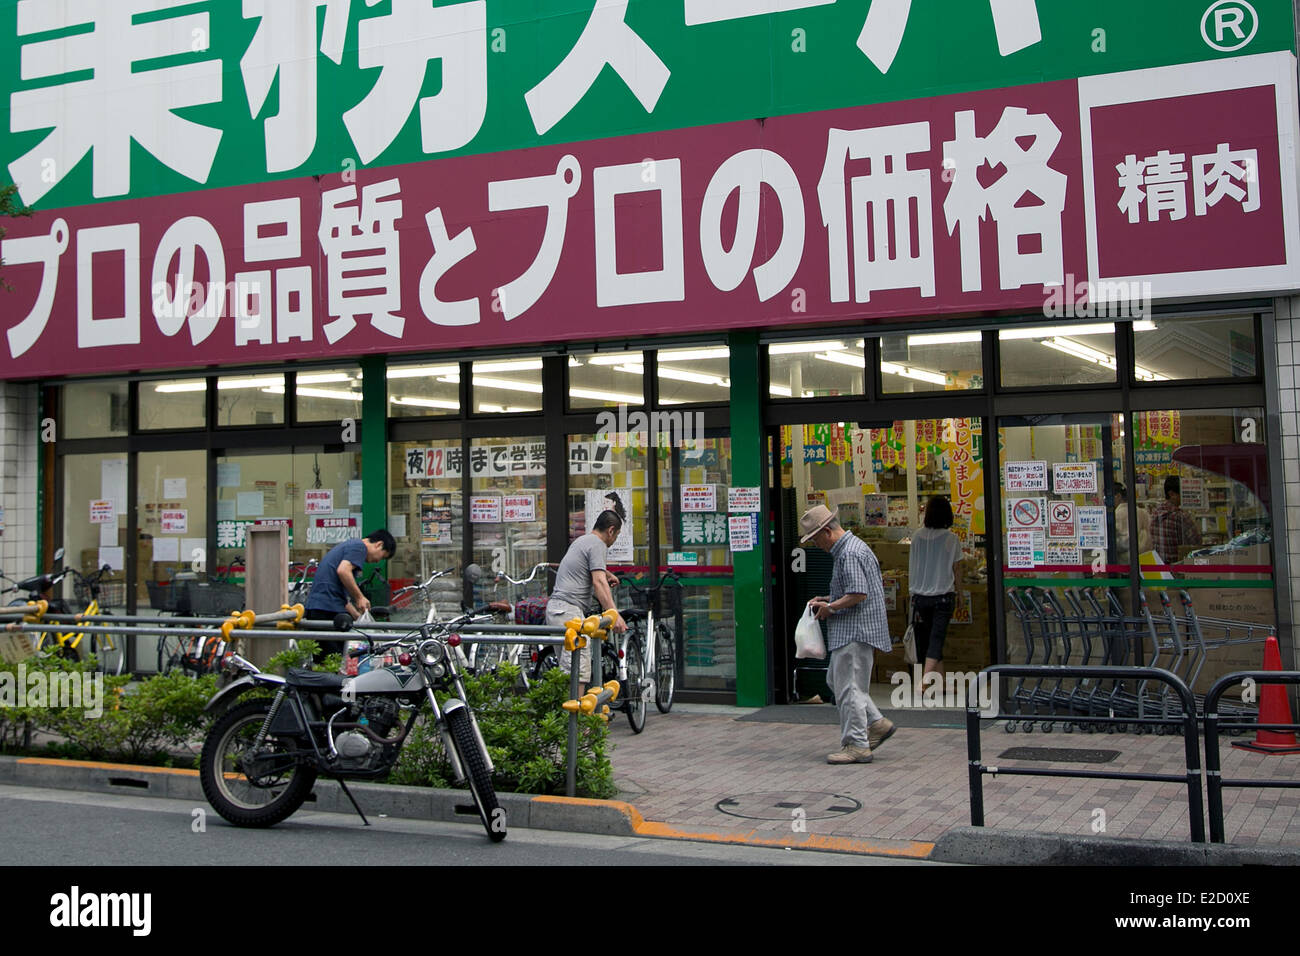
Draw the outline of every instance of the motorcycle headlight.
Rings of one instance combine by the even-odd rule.
[[[433,666],[438,664],[445,658],[445,649],[441,643],[435,640],[429,640],[422,643],[419,647],[418,651],[421,662],[427,666]]]

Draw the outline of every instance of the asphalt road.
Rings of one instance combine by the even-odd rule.
[[[175,800],[0,785],[0,855],[7,866],[264,866],[287,865],[335,866],[418,865],[455,866],[589,866],[594,862],[633,866],[917,865],[918,861],[814,851],[778,849],[635,837],[615,837],[515,828],[500,845],[489,843],[478,823],[446,823],[373,816],[367,829],[355,815],[300,811],[288,821],[264,831],[231,827],[206,805]]]

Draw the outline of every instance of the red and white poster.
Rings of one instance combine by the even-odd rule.
[[[309,515],[322,514],[332,514],[334,510],[334,489],[323,489],[306,489],[303,493],[304,497],[305,513]]]
[[[1048,538],[1066,538],[1073,539],[1077,537],[1078,531],[1075,506],[1073,502],[1067,501],[1050,501],[1048,505]]]
[[[502,520],[509,522],[529,522],[537,520],[536,515],[536,494],[521,494],[519,495],[503,495],[501,499],[501,506]]]
[[[188,530],[187,523],[187,510],[183,509],[165,510],[160,512],[161,528],[161,534],[186,534]]]
[[[485,496],[470,496],[469,501],[470,519],[471,523],[499,523],[502,519],[502,497],[498,495],[487,495]]]

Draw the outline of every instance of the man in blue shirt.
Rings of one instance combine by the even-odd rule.
[[[378,529],[364,539],[354,538],[336,545],[319,563],[305,609],[305,617],[309,619],[333,619],[338,613],[346,612],[355,620],[372,606],[357,584],[354,575],[364,564],[392,558],[396,549],[395,540],[386,529]],[[320,641],[324,653],[342,649],[343,641]]]

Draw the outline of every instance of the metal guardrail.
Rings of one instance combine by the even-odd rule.
[[[1118,771],[1068,770],[986,766],[982,761],[980,738],[981,710],[973,705],[967,708],[967,735],[971,825],[984,827],[983,778],[984,774],[1114,779],[1180,783],[1186,785],[1192,843],[1206,843],[1204,805],[1202,800],[1199,731],[1195,698],[1185,683],[1174,674],[1161,668],[1145,667],[1017,665],[995,665],[984,669],[983,674],[1012,677],[1038,677],[1042,679],[1091,678],[1113,678],[1117,680],[1155,680],[1167,684],[1182,699],[1183,711],[1180,717],[1148,718],[1089,716],[1089,720],[1098,724],[1144,724],[1183,727],[1187,771],[1184,775],[1131,773]],[[998,714],[988,720],[1009,720],[1018,715]]]
[[[1253,721],[1221,720],[1218,710],[1219,699],[1227,689],[1249,679],[1258,684],[1300,684],[1300,671],[1242,671],[1228,674],[1218,679],[1205,696],[1204,707],[1206,773],[1210,834],[1210,843],[1225,843],[1223,792],[1224,787],[1241,788],[1289,788],[1300,789],[1300,780],[1283,780],[1222,778],[1219,745],[1219,731],[1245,729],[1300,732],[1300,723],[1282,724],[1264,724]]]

